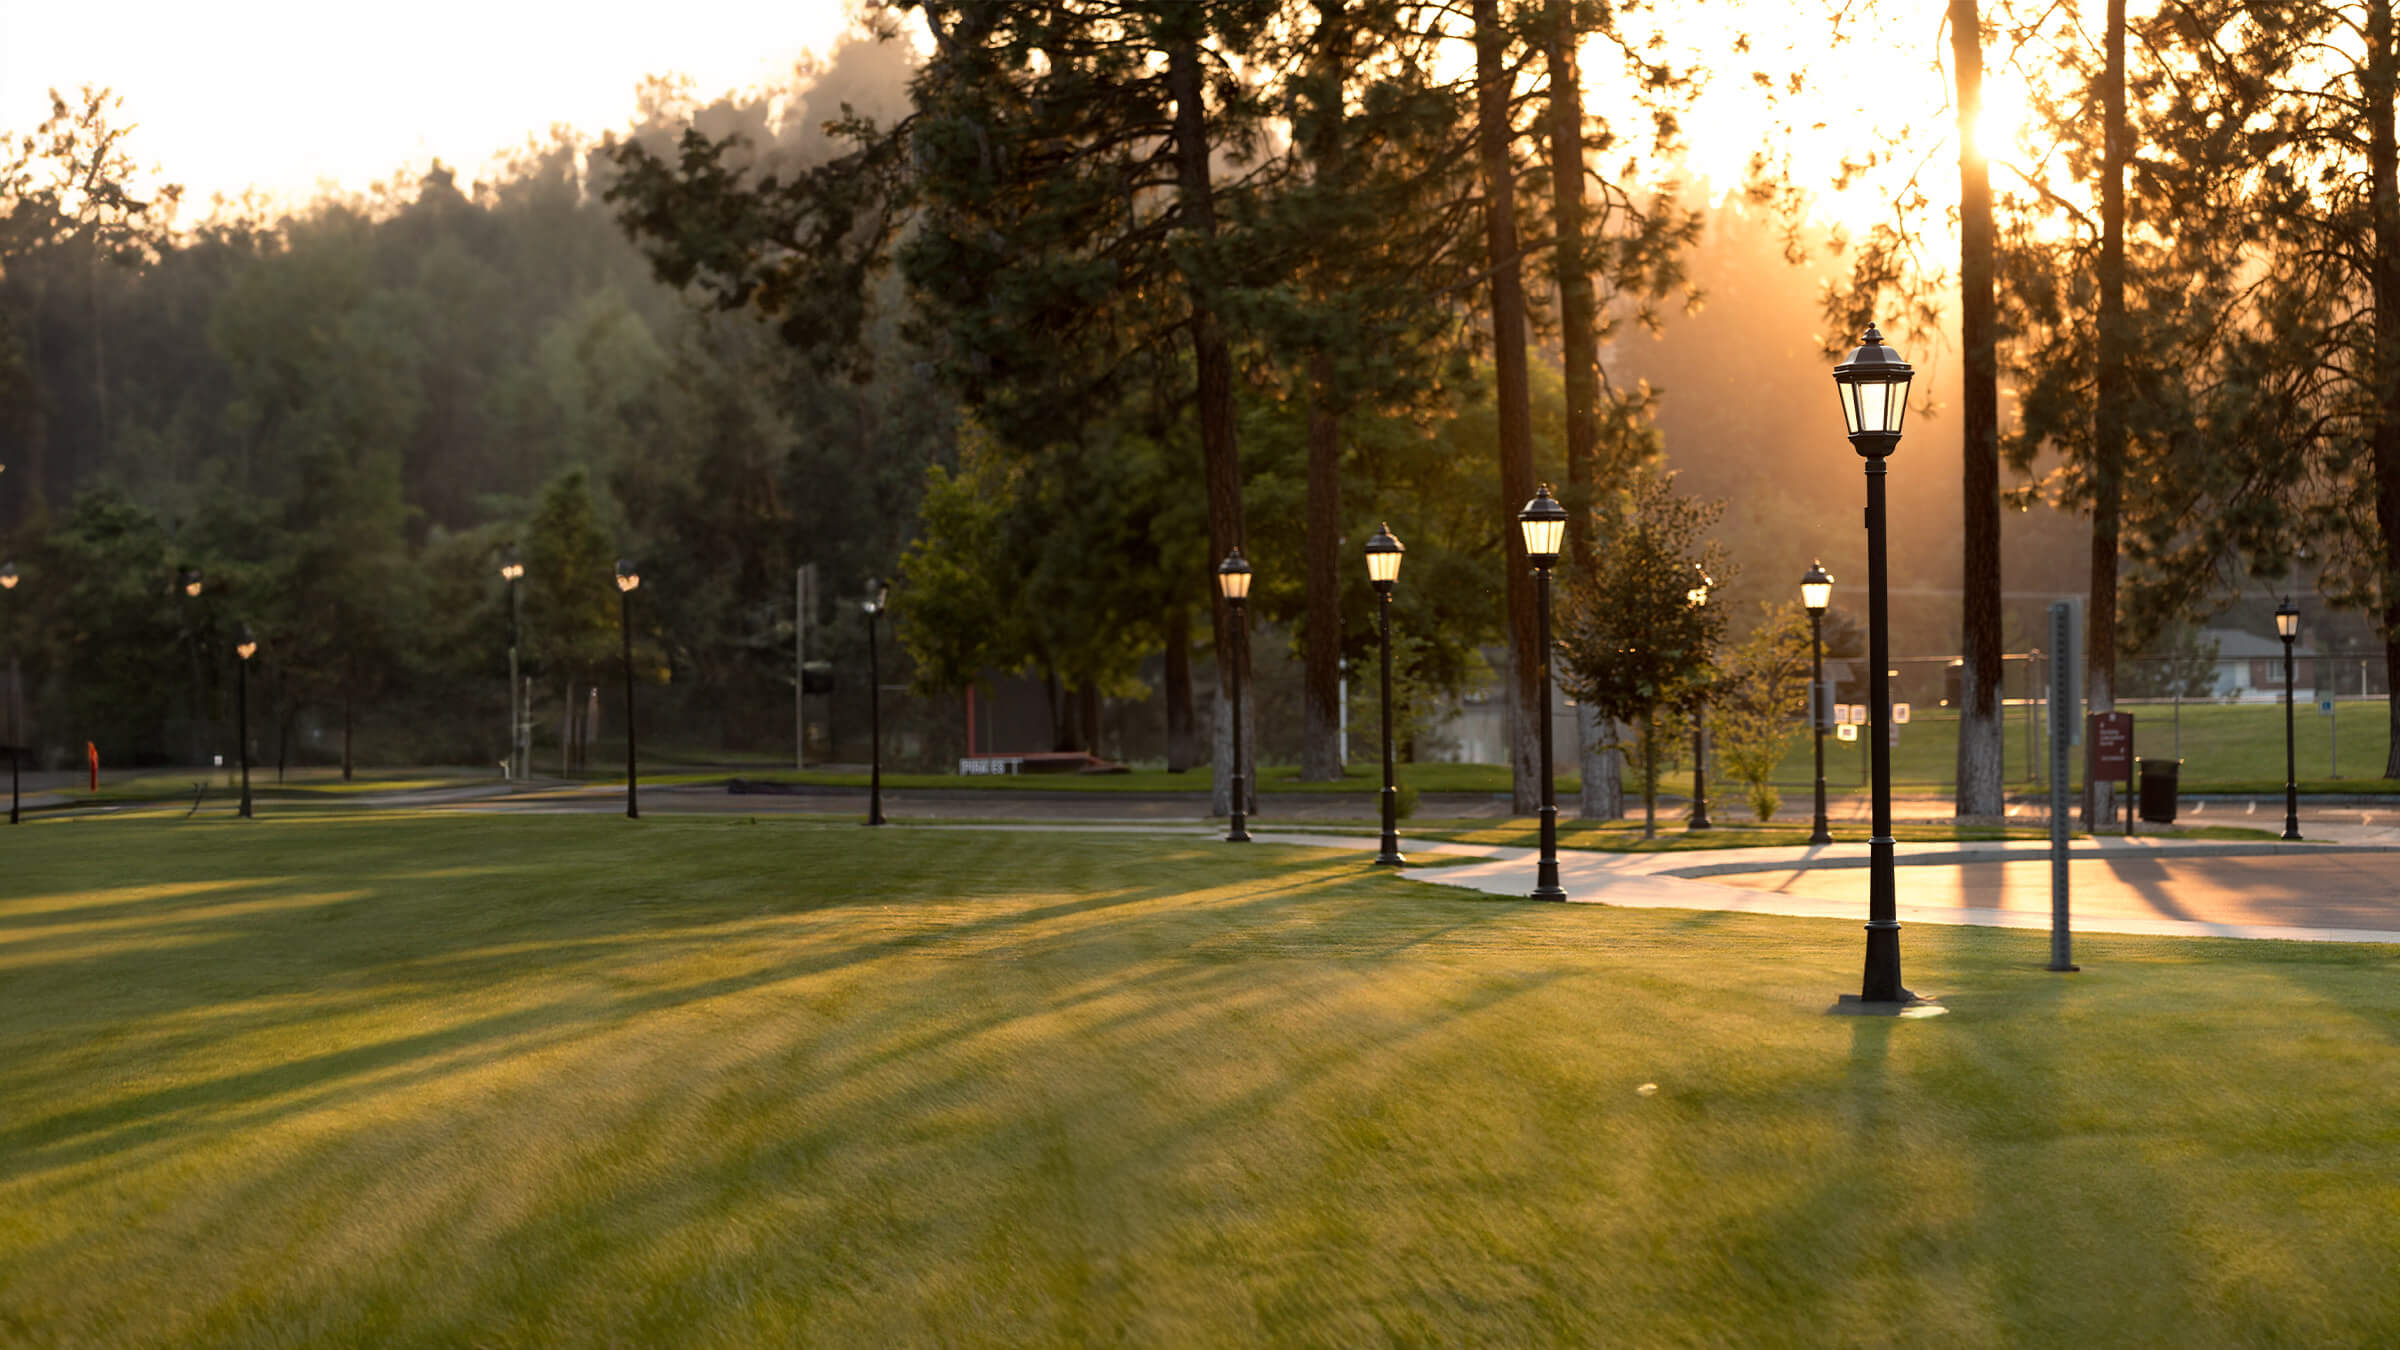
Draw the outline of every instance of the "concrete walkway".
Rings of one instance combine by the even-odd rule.
[[[2400,845],[2385,843],[2268,843],[2103,838],[2073,841],[2069,849],[2071,925],[2076,932],[2400,943]],[[1866,919],[1869,851],[1864,843],[1651,854],[1561,851],[1559,873],[1570,902],[1856,920]],[[2049,846],[2045,841],[1898,844],[1898,915],[1902,922],[2049,929],[2051,921]],[[1404,852],[1480,856],[1481,862],[1402,871],[1410,879],[1497,894],[1524,895],[1531,889],[1538,855],[1530,850],[1404,842]],[[1258,841],[1375,850],[1376,839],[1263,832]]]

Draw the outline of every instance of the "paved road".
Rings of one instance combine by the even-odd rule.
[[[2075,926],[2106,931],[2154,931],[2156,922],[2206,926],[2212,931],[2260,936],[2265,929],[2383,934],[2379,940],[2400,941],[2400,853],[2328,852],[2311,856],[2141,857],[2084,858],[2069,864],[2069,886]],[[1899,878],[1910,904],[1922,911],[1948,910],[1981,912],[2008,926],[2048,928],[2051,906],[2051,869],[2048,860],[1909,867]],[[1864,871],[1784,868],[1773,871],[1720,877],[1721,884],[1780,895],[1863,905]]]
[[[2074,931],[2400,943],[2400,847],[2388,844],[2274,843],[2102,839],[2076,841],[2070,848],[2070,901]],[[1562,853],[1562,884],[1572,900],[1628,906],[1865,919],[1868,877],[1863,843],[1811,849],[1763,849],[1671,854]],[[1973,845],[1901,844],[1897,907],[1901,921],[2048,929],[2051,923],[2048,846],[2036,840]],[[1423,880],[1501,894],[1529,891],[1535,867],[1531,850],[1509,850],[1488,862],[1409,873]]]

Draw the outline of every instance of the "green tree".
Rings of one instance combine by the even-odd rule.
[[[1724,671],[1710,689],[1709,723],[1719,759],[1744,786],[1757,821],[1770,820],[1781,798],[1771,778],[1796,736],[1805,731],[1811,665],[1810,632],[1805,610],[1796,601],[1770,608],[1761,621],[1727,655]]]
[[[1675,492],[1672,472],[1653,471],[1637,474],[1629,485],[1601,499],[1590,511],[1595,563],[1587,573],[1568,573],[1558,649],[1563,662],[1561,684],[1578,703],[1588,703],[1611,722],[1641,722],[1646,838],[1656,834],[1657,723],[1662,706],[1683,704],[1709,683],[1709,653],[1722,640],[1724,607],[1692,603],[1691,594],[1697,573],[1727,579],[1732,571],[1721,546],[1702,537],[1723,511],[1723,502],[1695,500]]]
[[[618,551],[612,548],[597,511],[589,473],[576,467],[552,480],[527,526],[522,546],[526,574],[524,580],[525,636],[534,669],[561,687],[564,712],[573,726],[581,705],[578,693],[593,686],[618,652],[619,601],[613,578]],[[569,769],[580,763],[579,737],[569,735],[561,751]]]

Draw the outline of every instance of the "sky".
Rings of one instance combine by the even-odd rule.
[[[136,156],[186,187],[186,201],[203,212],[212,193],[233,197],[252,185],[283,201],[305,200],[327,181],[353,191],[437,157],[470,176],[493,156],[564,122],[591,131],[622,127],[633,113],[637,85],[649,74],[687,74],[703,96],[780,79],[806,52],[828,50],[848,24],[841,0],[705,0],[689,5],[509,0],[419,0],[408,6],[327,4],[324,0],[113,0],[102,10],[30,0],[0,0],[0,128],[28,131],[48,114],[47,89],[104,84],[121,94]]]
[[[47,88],[100,84],[119,92],[137,158],[185,187],[185,221],[207,214],[210,198],[256,188],[271,200],[294,205],[330,185],[353,193],[439,158],[471,179],[493,158],[563,123],[590,134],[626,126],[645,76],[683,74],[701,97],[782,80],[807,53],[829,51],[851,23],[843,0],[698,0],[680,7],[607,0],[423,0],[408,9],[327,5],[321,0],[114,0],[102,25],[74,6],[0,0],[0,128],[29,129],[47,114]],[[1790,123],[1799,176],[1822,184],[1845,153],[1895,140],[1907,123],[1938,128],[1945,111],[1943,0],[1854,2],[1844,44],[1833,46],[1823,11],[1778,0],[1719,0],[1688,25],[1671,0],[1653,11],[1671,21],[1678,44],[1717,72],[1707,95],[1686,115],[1691,167],[1722,193],[1735,185],[1763,126]],[[1810,92],[1771,104],[1745,70],[1809,71]],[[1870,193],[1821,203],[1821,214],[1860,223],[1877,212]],[[1587,85],[1595,108],[1609,103],[1607,52],[1587,54]],[[1926,175],[1937,212],[1955,202],[1955,168]],[[1731,57],[1721,45],[1736,30],[1752,36],[1750,53]],[[1995,102],[2009,104],[2006,80],[1994,79]],[[1954,158],[1937,134],[1923,149]]]

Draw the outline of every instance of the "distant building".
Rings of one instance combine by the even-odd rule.
[[[2201,631],[2202,643],[2215,642],[2218,664],[2212,696],[2227,701],[2273,701],[2281,697],[2284,686],[2282,641],[2275,636],[2264,636],[2239,629],[2212,628]],[[2314,693],[2317,683],[2316,660],[2303,654],[2294,663],[2294,690]]]

